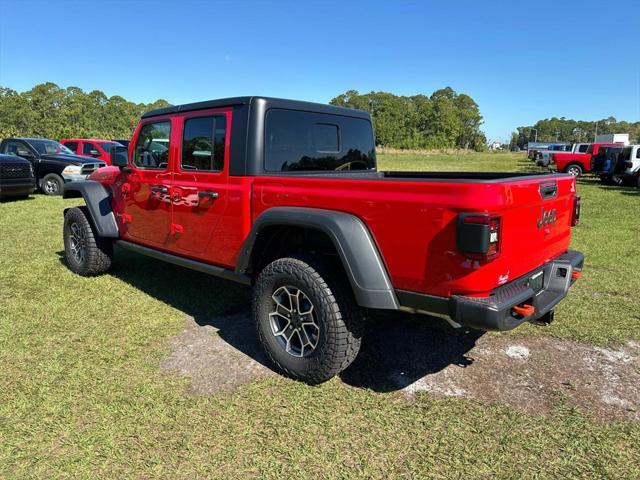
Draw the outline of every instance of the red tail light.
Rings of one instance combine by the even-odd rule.
[[[581,205],[581,197],[577,195],[573,197],[574,200],[571,221],[571,226],[576,226],[579,224]]]
[[[491,259],[497,257],[500,251],[501,229],[501,216],[485,214],[463,213],[459,215],[458,223],[457,244],[459,249],[465,256],[475,259]]]

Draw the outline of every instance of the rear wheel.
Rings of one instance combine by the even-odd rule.
[[[583,171],[582,167],[580,165],[576,164],[572,164],[568,166],[567,166],[565,170],[566,173],[570,173],[571,174],[575,177],[582,175]]]
[[[253,299],[253,314],[260,340],[269,358],[278,369],[289,376],[313,384],[317,384],[328,380],[349,366],[357,356],[360,347],[364,323],[364,311],[356,303],[348,281],[322,257],[310,256],[280,258],[266,266],[259,275],[256,282]]]
[[[43,179],[41,185],[41,189],[45,195],[58,195],[62,194],[63,187],[64,181],[59,175],[51,173],[46,175]]]
[[[95,276],[106,272],[110,268],[113,255],[113,244],[111,240],[98,236],[94,229],[89,217],[88,211],[83,206],[69,209],[65,216],[63,234],[66,261],[69,267],[73,272],[83,276]]]

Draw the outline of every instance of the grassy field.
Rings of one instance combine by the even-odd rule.
[[[365,388],[355,388],[335,379],[317,388],[277,377],[254,381],[230,393],[202,396],[185,395],[185,380],[159,369],[160,362],[169,352],[169,340],[183,330],[186,316],[205,319],[247,307],[248,290],[229,283],[120,251],[111,274],[89,280],[72,274],[61,260],[62,209],[78,202],[37,195],[31,200],[0,203],[0,478],[199,478],[290,477],[343,478],[347,477],[516,478],[640,478],[640,425],[630,422],[603,422],[563,402],[561,396],[550,415],[528,415],[504,406],[421,394],[409,402],[399,392],[381,393]],[[583,222],[575,231],[573,246],[587,253],[586,275],[559,310],[559,319],[550,329],[521,328],[513,335],[549,335],[609,346],[640,337],[640,274],[636,271],[640,252],[640,196],[636,190],[605,187],[585,178],[578,187],[583,198]],[[520,154],[480,154],[460,156],[381,155],[381,168],[437,170],[525,170],[532,167]]]

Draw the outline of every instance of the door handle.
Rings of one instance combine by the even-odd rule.
[[[219,196],[218,192],[210,191],[199,191],[198,193],[198,197],[202,198],[217,199]]]
[[[160,193],[165,194],[169,192],[169,189],[167,188],[169,187],[153,185],[155,186],[151,186],[151,191],[155,193]]]

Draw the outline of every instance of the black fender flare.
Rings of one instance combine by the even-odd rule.
[[[326,234],[332,241],[339,255],[348,277],[358,304],[363,307],[381,309],[399,309],[399,303],[382,258],[370,233],[363,221],[354,215],[342,212],[322,209],[299,207],[273,207],[260,215],[255,221],[249,234],[245,240],[236,264],[236,273],[245,274],[249,269],[254,245],[261,231],[267,226],[289,226],[304,227],[318,230]]]
[[[117,225],[111,202],[111,194],[108,188],[98,182],[90,180],[84,180],[65,183],[63,190],[63,198],[76,198],[80,197],[84,198],[86,204],[91,218],[99,236],[109,238],[118,238],[119,234]]]

